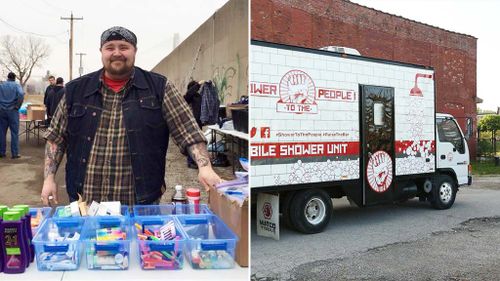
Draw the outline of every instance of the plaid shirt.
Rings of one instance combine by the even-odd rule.
[[[116,94],[104,84],[101,78],[101,93],[103,97],[103,107],[99,125],[93,143],[88,162],[83,190],[83,197],[87,202],[96,201],[117,201],[131,206],[135,204],[135,194],[133,173],[126,131],[123,120],[122,107],[122,99],[129,86],[130,82]],[[165,95],[162,104],[162,112],[174,142],[180,149],[183,154],[187,153],[186,148],[193,144],[207,141],[199,129],[187,104],[182,96],[173,85],[167,82]],[[57,144],[64,144],[68,136],[67,132],[68,114],[66,101],[64,95],[53,117],[50,127],[46,133],[45,138]],[[165,187],[161,187],[164,193]]]

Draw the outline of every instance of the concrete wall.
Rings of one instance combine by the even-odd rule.
[[[369,8],[345,0],[252,0],[251,35],[252,39],[312,48],[317,48],[330,45],[351,47],[359,50],[362,55],[366,56],[412,63],[434,67],[437,102],[437,111],[452,114],[457,117],[463,129],[465,129],[465,117],[472,117],[474,126],[473,138],[468,141],[472,158],[476,155],[477,142],[476,137],[476,73],[477,39],[471,36],[452,32]]]
[[[214,80],[219,88],[222,80],[227,79],[227,87],[222,90],[226,97],[224,104],[238,100],[243,95],[247,95],[248,67],[248,0],[230,0],[207,20],[172,52],[155,66],[152,70],[167,76],[183,94],[186,90],[186,87],[190,80],[190,75],[196,55],[201,45],[201,49],[192,76],[194,80]]]

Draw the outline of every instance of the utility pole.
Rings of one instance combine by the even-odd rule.
[[[61,17],[61,20],[70,20],[70,32],[69,51],[69,80],[72,80],[72,75],[73,55],[73,21],[76,20],[83,20],[83,17],[77,18],[74,17],[72,12],[71,11],[71,15],[68,19],[68,17]]]
[[[86,53],[76,53],[77,56],[80,56],[80,60],[79,73],[80,78],[83,74],[82,58],[82,56],[86,55]]]

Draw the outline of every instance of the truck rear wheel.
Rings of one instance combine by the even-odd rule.
[[[433,185],[431,193],[430,202],[432,206],[436,209],[440,209],[441,210],[450,208],[454,203],[456,196],[457,191],[457,187],[455,183],[451,177],[447,175],[437,175],[433,181]]]
[[[289,213],[290,211],[290,220],[295,229],[301,232],[308,234],[318,233],[323,231],[330,221],[332,210],[332,202],[330,197],[325,191],[318,189],[307,189],[305,190],[299,191],[292,197]]]

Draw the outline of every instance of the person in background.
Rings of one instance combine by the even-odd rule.
[[[64,94],[64,81],[62,77],[58,77],[55,85],[47,94],[45,105],[46,106],[47,118],[47,125],[49,125],[57,107]]]
[[[101,33],[100,49],[103,68],[97,71],[73,80],[66,84],[65,91],[45,136],[47,143],[46,148],[44,180],[41,199],[44,204],[48,204],[51,196],[57,204],[57,186],[55,182],[55,175],[65,153],[67,154],[66,175],[66,188],[71,201],[77,200],[80,193],[87,202],[118,201],[125,205],[145,204],[157,204],[166,188],[165,181],[166,153],[170,134],[182,153],[191,155],[198,166],[198,179],[206,190],[222,181],[212,168],[206,145],[206,140],[183,97],[166,77],[134,66],[137,49],[137,38],[134,33],[123,27],[115,26]]]
[[[56,80],[54,76],[50,75],[48,79],[49,83],[49,84],[46,89],[44,95],[44,104],[47,108],[47,99],[49,95],[50,92],[52,91],[56,84]]]
[[[200,129],[202,129],[202,124],[200,119],[201,113],[201,105],[202,99],[199,90],[201,86],[198,81],[192,80],[194,81],[189,82],[187,87],[187,91],[184,97],[186,101],[190,106],[194,117]],[[189,154],[187,157],[187,163],[188,167],[193,169],[197,169],[198,167],[195,162]]]
[[[24,93],[20,84],[15,82],[16,76],[13,72],[9,72],[7,78],[9,79],[5,82],[0,84],[0,158],[6,157],[6,139],[7,129],[10,129],[11,135],[11,158],[14,159],[20,158],[19,149],[19,141],[18,137],[19,131],[19,115],[18,111],[24,99]]]

